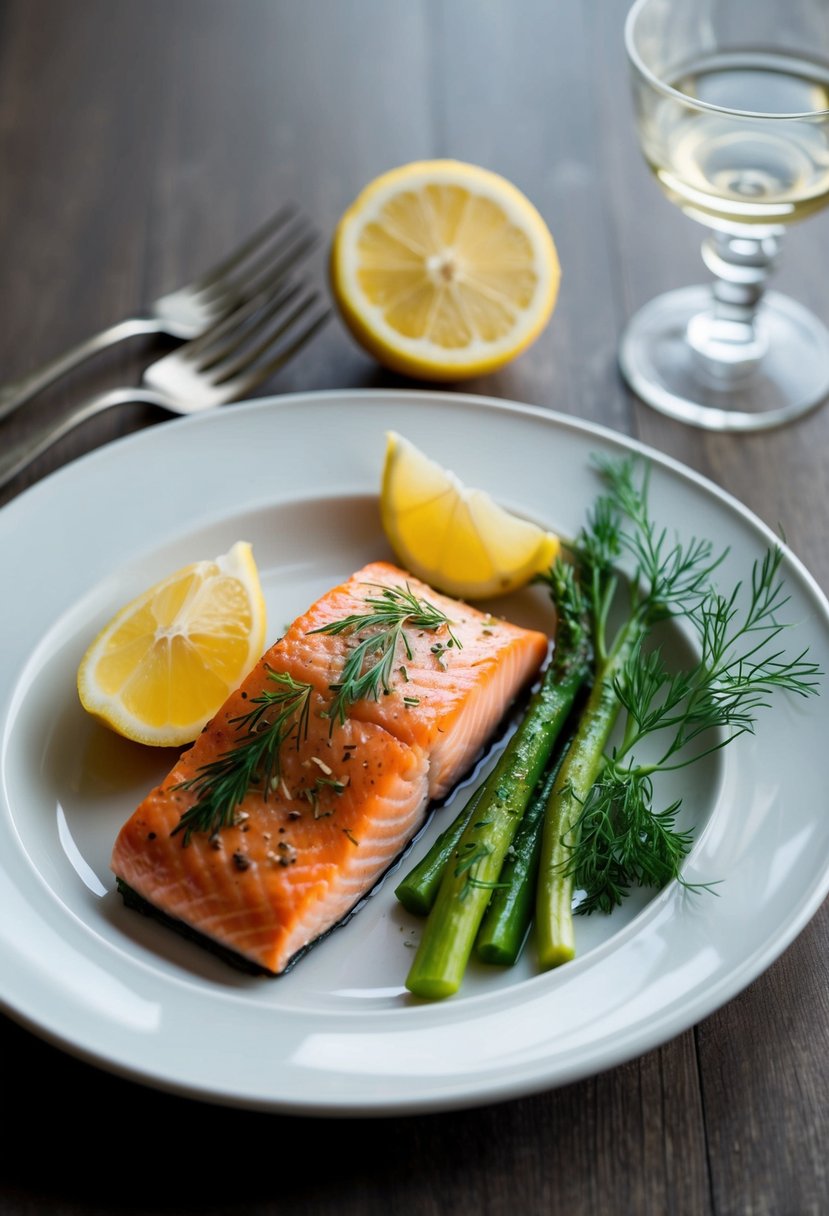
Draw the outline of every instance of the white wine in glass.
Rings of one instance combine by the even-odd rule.
[[[710,286],[684,288],[653,300],[628,324],[620,348],[620,366],[630,386],[648,404],[682,421],[713,430],[759,430],[782,424],[819,405],[829,394],[829,330],[799,303],[765,288],[786,228],[829,205],[829,0],[636,0],[625,27],[639,139],[645,160],[668,198],[709,230],[701,254],[713,277]]]

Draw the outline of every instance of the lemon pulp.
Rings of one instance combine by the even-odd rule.
[[[451,380],[483,374],[506,364],[535,340],[549,321],[558,295],[560,264],[549,227],[532,203],[509,180],[478,166],[452,160],[414,162],[382,175],[368,185],[344,214],[335,230],[331,253],[332,292],[344,319],[358,341],[384,365],[420,378]]]
[[[561,548],[559,536],[503,508],[486,491],[466,487],[458,477],[397,432],[388,431],[380,497],[382,526],[399,562],[414,575],[445,593],[468,600],[496,597],[518,589],[551,565]]]
[[[108,622],[88,648],[78,669],[77,688],[83,707],[118,733],[135,741],[162,746],[174,746],[191,742],[260,657],[265,644],[266,612],[258,571],[249,542],[239,541],[225,555],[184,566],[133,599]]]

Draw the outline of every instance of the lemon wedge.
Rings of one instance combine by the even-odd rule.
[[[381,519],[384,531],[400,563],[413,574],[442,592],[467,601],[495,597],[518,589],[551,565],[561,548],[559,536],[502,508],[486,491],[466,487],[451,470],[444,468],[396,431],[386,432],[386,448],[380,496]]]
[[[550,229],[536,208],[518,188],[501,176],[481,167],[449,159],[413,162],[381,175],[366,186],[342,217],[333,235],[330,263],[332,293],[344,321],[358,342],[385,367],[427,380],[457,380],[491,372],[515,358],[539,336],[551,317],[559,291],[560,263]]]
[[[192,741],[262,655],[265,643],[266,608],[251,544],[239,540],[225,555],[187,565],[154,585],[122,608],[99,633],[82,658],[77,675],[78,694],[85,709],[119,734],[136,741],[157,746],[178,746]]]

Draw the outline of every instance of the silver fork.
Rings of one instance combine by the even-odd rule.
[[[82,342],[38,369],[0,389],[0,420],[48,385],[95,354],[123,340],[137,335],[158,334],[189,340],[203,334],[218,320],[249,299],[264,286],[276,284],[316,244],[317,236],[292,205],[281,208],[236,249],[192,282],[158,298],[149,307],[146,314],[123,320]]]
[[[276,373],[317,333],[332,313],[320,300],[319,293],[300,284],[284,283],[274,292],[265,288],[199,336],[149,365],[142,375],[141,385],[107,391],[95,396],[0,454],[0,489],[59,440],[87,420],[118,405],[135,402],[155,405],[171,414],[186,415],[204,412],[246,396]]]

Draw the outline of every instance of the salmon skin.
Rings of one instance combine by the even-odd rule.
[[[118,833],[110,863],[126,902],[154,914],[248,968],[278,976],[361,903],[424,823],[431,803],[444,797],[475,763],[518,694],[530,684],[548,653],[549,639],[443,595],[391,564],[374,561],[322,596],[268,650],[158,787],[151,791]],[[305,716],[279,748],[278,768],[269,779],[258,774],[221,826],[191,826],[200,775],[219,759],[235,756],[249,735],[240,725],[276,679],[306,691]],[[337,711],[336,695],[349,654],[378,628],[320,632],[370,610],[366,600],[406,591],[445,615],[448,622],[432,628],[402,626],[388,684]]]

